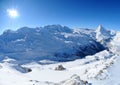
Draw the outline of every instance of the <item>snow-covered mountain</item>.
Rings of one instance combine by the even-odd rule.
[[[32,28],[24,27],[19,29],[15,31],[7,30],[1,35],[0,36],[0,75],[1,73],[0,81],[0,85],[119,85],[120,83],[120,79],[119,81],[120,76],[119,74],[120,68],[119,63],[120,65],[120,38],[119,40],[120,33],[119,31],[115,32],[116,31],[111,31],[106,29],[100,25],[99,25],[97,29],[86,29],[82,28],[78,29],[71,29],[65,26],[57,25],[48,25],[48,26],[36,28]]]
[[[87,55],[92,55],[96,53],[105,49],[103,45],[95,39],[95,34],[96,32],[94,30],[84,29],[71,29],[65,26],[57,25],[48,25],[48,26],[37,28],[31,28],[25,27],[21,28],[16,31],[7,30],[1,35],[0,36],[0,51],[2,56],[6,56],[19,60],[41,60],[46,59],[60,61],[74,60],[78,58],[83,58]],[[101,38],[97,37],[98,40]],[[97,36],[99,36],[98,33],[97,34]]]
[[[104,47],[108,47],[109,46],[106,46],[109,41],[110,43],[110,41],[115,34],[115,31],[111,31],[107,30],[103,27],[101,26],[103,25],[99,25],[97,29],[96,30],[96,37],[97,41],[101,43]],[[110,48],[108,48],[108,49],[109,49]]]

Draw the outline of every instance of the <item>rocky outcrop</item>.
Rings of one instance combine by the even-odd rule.
[[[62,82],[60,85],[91,85],[93,84],[86,82],[88,81],[81,80],[79,76],[75,74],[72,76],[71,77],[71,78],[67,80]]]
[[[58,65],[55,69],[55,70],[60,71],[65,70],[65,69],[62,65]]]

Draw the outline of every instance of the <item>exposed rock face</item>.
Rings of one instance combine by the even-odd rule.
[[[18,65],[14,66],[14,68],[22,73],[27,73],[32,71],[32,69],[27,67],[22,67],[21,65]]]
[[[81,80],[79,76],[78,75],[75,75],[71,76],[71,78],[63,82],[61,85],[93,85],[91,84],[86,81]]]
[[[32,69],[24,67],[23,68],[25,71],[27,73],[32,71]]]
[[[58,65],[55,69],[55,70],[60,71],[65,70],[65,69],[62,65]]]

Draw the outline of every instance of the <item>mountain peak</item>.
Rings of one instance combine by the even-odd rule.
[[[97,41],[101,41],[99,42],[104,43],[102,41],[108,40],[111,36],[110,33],[111,32],[107,30],[101,25],[100,24],[96,30],[96,37]]]
[[[101,25],[100,24],[96,30],[97,31],[102,32],[107,30]]]
[[[98,25],[98,28],[102,28],[103,27],[100,23],[100,25]]]
[[[107,31],[109,30],[107,30],[101,25],[99,25],[96,30],[96,33],[99,34],[104,34],[102,35],[106,34],[105,35],[110,33]]]

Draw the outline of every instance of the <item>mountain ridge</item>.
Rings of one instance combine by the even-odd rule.
[[[103,43],[101,43],[98,39],[100,38],[95,36],[99,33],[94,30],[90,29],[72,29],[66,26],[56,25],[47,25],[47,26],[36,28],[23,27],[15,31],[8,30],[2,33],[4,34],[0,35],[0,50],[2,55],[4,56],[8,56],[8,57],[20,60],[41,60],[46,59],[50,60],[61,61],[74,60],[79,58],[83,58],[88,55],[92,55],[96,53],[105,49]],[[98,35],[99,36],[104,36],[103,39],[107,39],[108,37],[108,35],[103,35],[106,33]],[[98,28],[100,28],[99,26]]]
[[[7,84],[14,85],[34,85],[32,84],[39,85],[74,85],[72,84],[81,85],[119,85],[120,83],[119,79],[120,75],[118,74],[120,70],[119,62],[120,60],[120,42],[119,35],[120,37],[120,32],[116,32],[110,31],[104,28],[103,32],[103,27],[99,25],[98,29],[94,30],[88,29],[73,29],[66,28],[59,26],[59,28],[57,29],[58,26],[53,26],[53,31],[49,24],[46,28],[34,28],[36,29],[28,28],[24,28],[20,29],[17,31],[10,31],[4,33],[0,37],[0,52],[1,50],[0,57],[1,61],[0,62],[0,71],[2,75],[1,74],[0,83],[2,85],[9,85]],[[103,49],[102,50],[99,48],[103,47]],[[57,71],[56,68],[60,68]],[[61,69],[60,66],[63,68],[65,69]],[[40,55],[41,56],[36,56],[36,55]],[[4,52],[3,50],[4,47]]]

